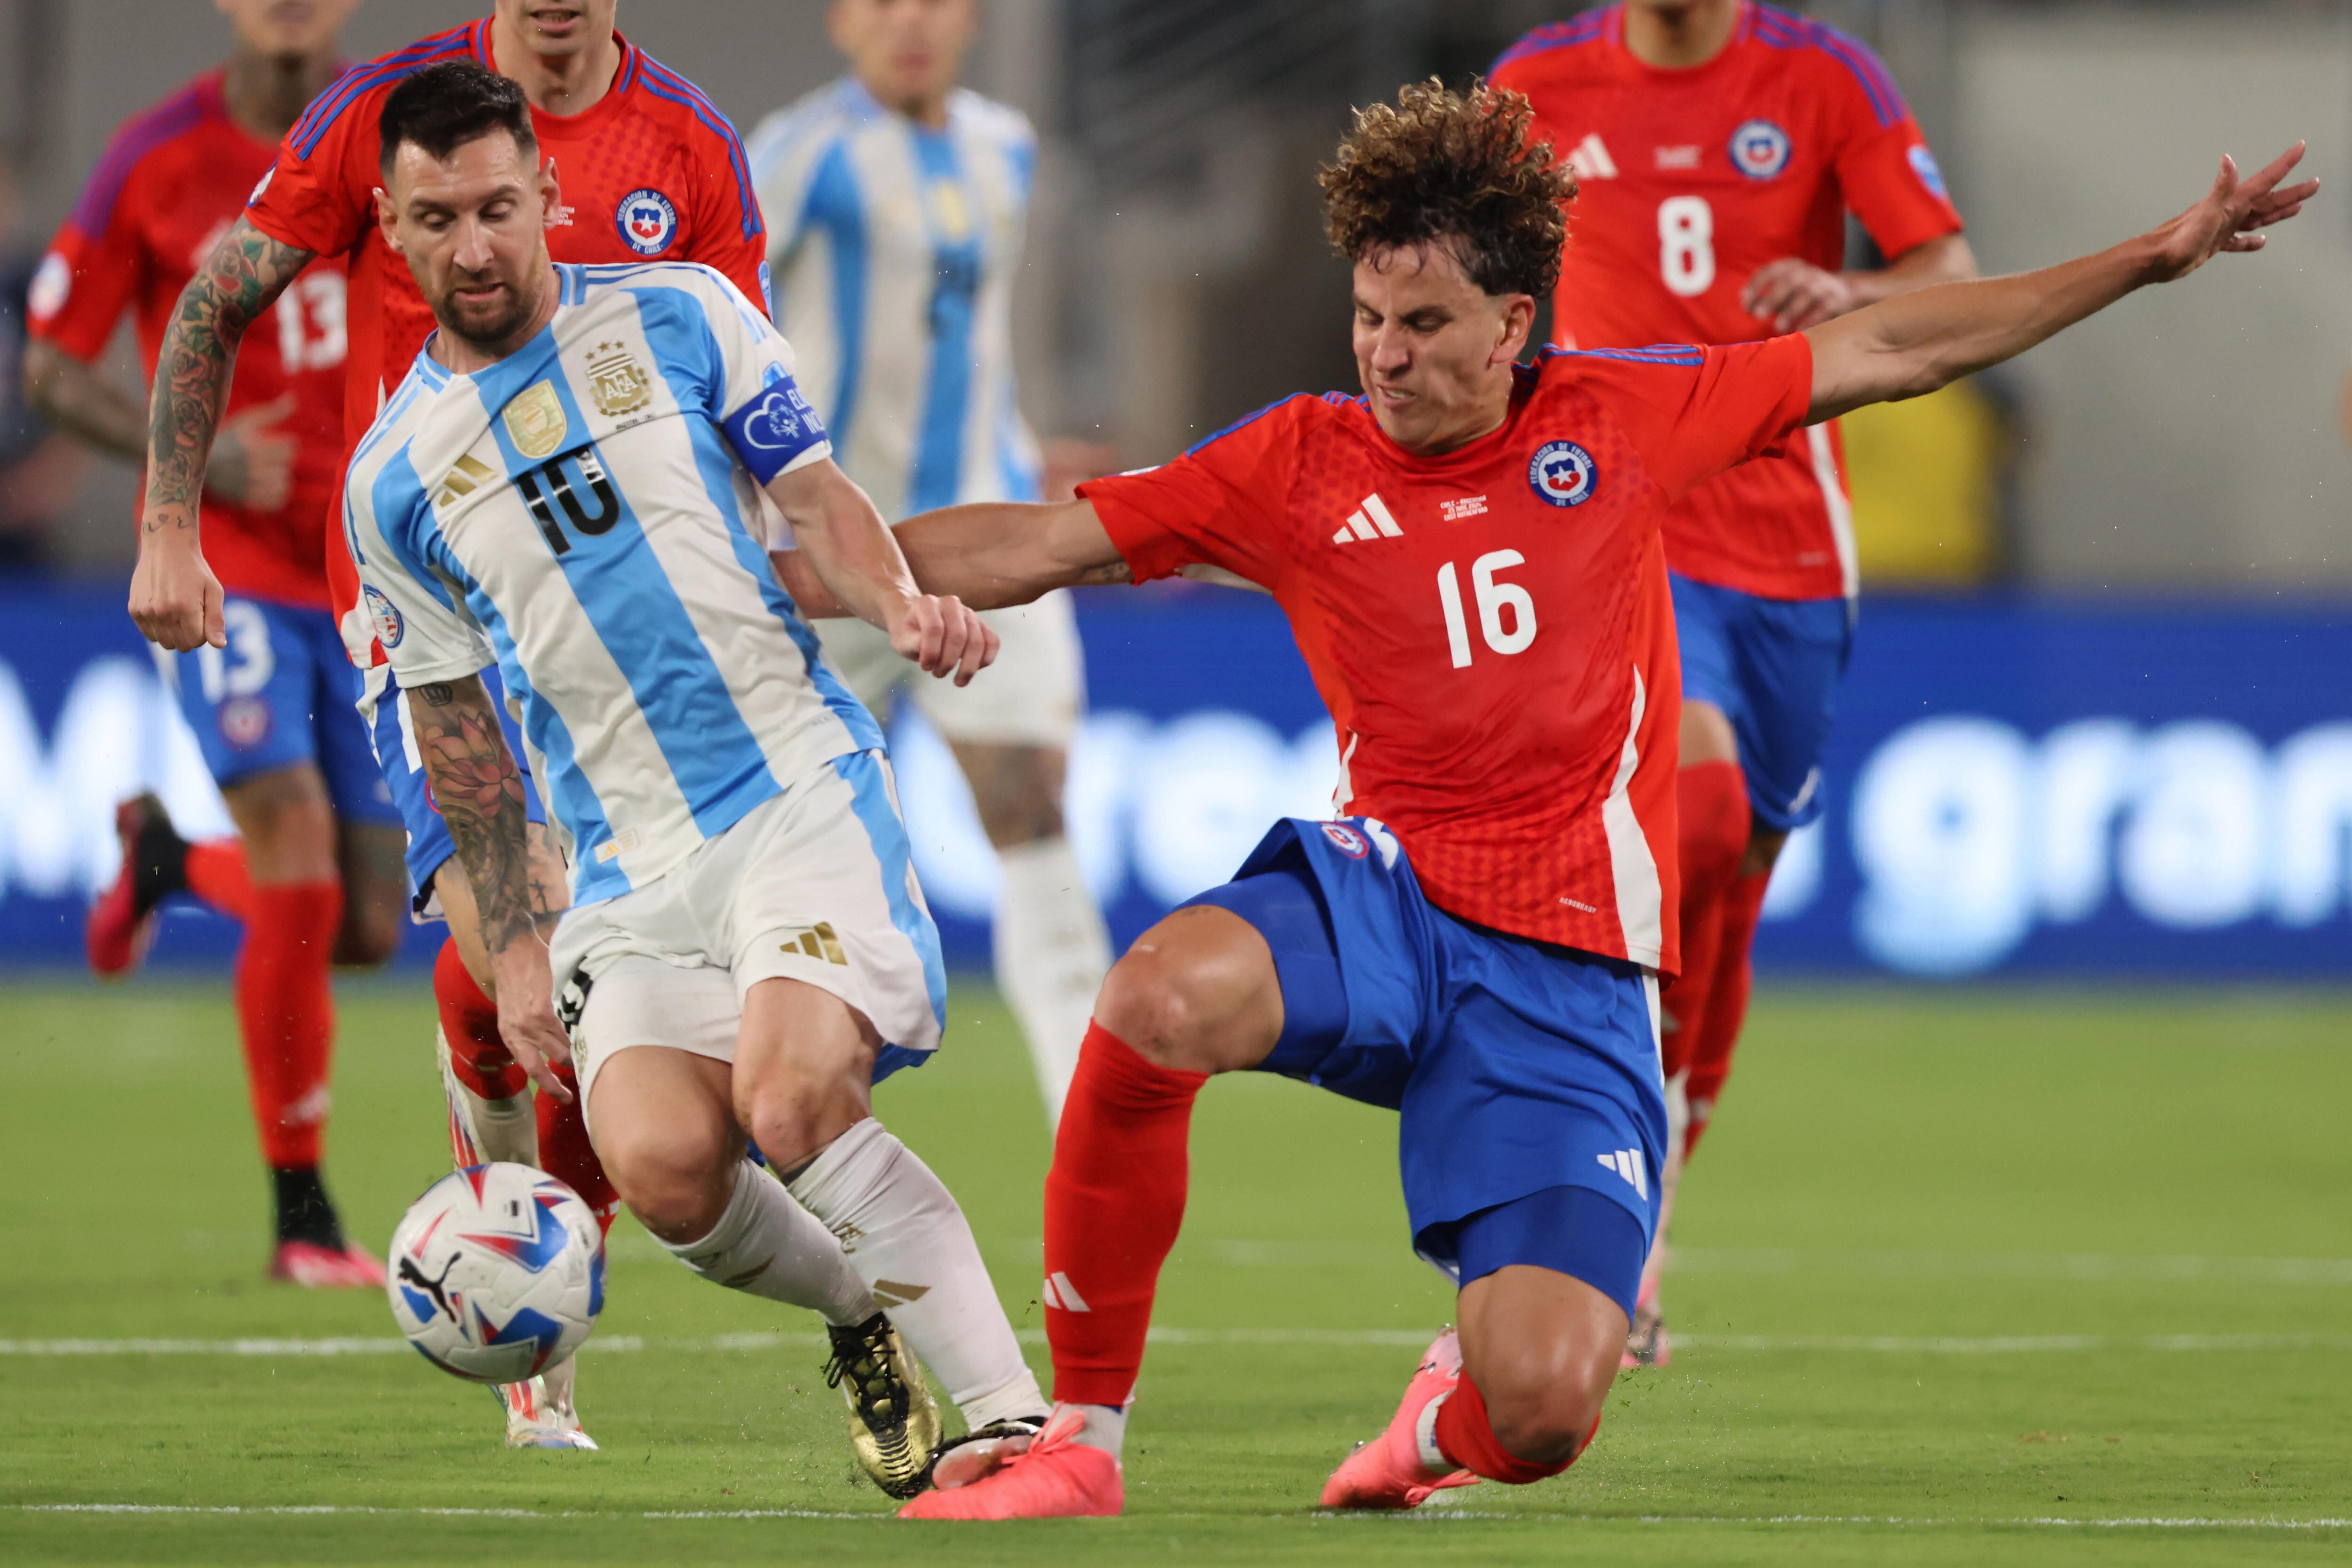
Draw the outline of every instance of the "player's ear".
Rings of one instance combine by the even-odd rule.
[[[558,225],[562,209],[560,188],[556,162],[551,155],[542,161],[538,178],[539,189],[542,203],[544,226],[552,227]]]
[[[1513,363],[1525,352],[1530,339],[1536,314],[1536,302],[1530,295],[1517,294],[1509,297],[1503,302],[1500,336],[1493,363],[1498,364]]]
[[[395,254],[404,254],[398,234],[396,209],[389,194],[383,187],[379,186],[372,190],[379,226],[387,247]]]

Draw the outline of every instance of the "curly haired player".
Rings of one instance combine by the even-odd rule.
[[[1655,1222],[1666,1130],[1658,1041],[1658,980],[1677,969],[1675,810],[1679,679],[1660,520],[1679,495],[1823,420],[1872,402],[1916,395],[2020,353],[2142,286],[2182,277],[2221,251],[2250,251],[2315,192],[2315,181],[2280,189],[2300,147],[2244,183],[2231,163],[2188,214],[2099,255],[2020,277],[1931,288],[1761,343],[1519,355],[1558,270],[1572,176],[1530,142],[1524,98],[1424,85],[1364,112],[1323,181],[1335,243],[1354,263],[1354,343],[1364,395],[1290,397],[1156,470],[1093,482],[1063,506],[977,505],[922,515],[896,531],[924,589],[987,608],[1071,584],[1139,581],[1209,567],[1265,587],[1284,607],[1339,732],[1339,821],[1278,823],[1234,879],[1140,937],[1107,979],[1066,1108],[1045,1193],[1044,1302],[1058,1402],[1041,1435],[960,1450],[908,1516],[992,1518],[1117,1513],[1124,1503],[1118,1454],[1160,1269],[1181,1221],[1192,1103],[1214,1072],[1275,1071],[1401,1111],[1400,1158],[1414,1247],[1459,1280],[1458,1325],[1432,1344],[1385,1433],[1345,1460],[1322,1493],[1326,1506],[1399,1509],[1482,1479],[1522,1485],[1566,1469],[1591,1439],[1618,1363]]]

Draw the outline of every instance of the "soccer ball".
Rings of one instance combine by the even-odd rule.
[[[564,1184],[519,1163],[495,1163],[461,1169],[437,1182],[414,1204],[395,1231],[387,1262],[387,1291],[395,1321],[415,1348],[436,1366],[460,1378],[498,1384],[523,1382],[570,1356],[587,1340],[603,1306],[606,1258],[601,1227],[592,1209]]]

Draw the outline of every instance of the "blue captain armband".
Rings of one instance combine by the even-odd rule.
[[[770,381],[761,393],[723,422],[724,429],[739,458],[757,481],[763,486],[814,449],[828,442],[824,422],[788,374]]]

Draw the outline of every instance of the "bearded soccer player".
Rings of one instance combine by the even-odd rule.
[[[1339,733],[1341,821],[1278,824],[1236,877],[1148,931],[1109,973],[1065,1110],[1045,1194],[1043,1300],[1057,1404],[1042,1435],[996,1443],[901,1511],[917,1518],[1113,1514],[1123,1503],[1118,1456],[1160,1268],[1181,1223],[1191,1106],[1212,1073],[1271,1070],[1399,1110],[1402,1174],[1415,1249],[1459,1280],[1458,1325],[1432,1344],[1386,1431],[1344,1461],[1322,1493],[1326,1506],[1400,1509],[1481,1479],[1521,1485],[1564,1470],[1592,1438],[1622,1350],[1657,1215],[1666,1121],[1658,1044],[1659,981],[1678,967],[1675,837],[1679,674],[1661,525],[1670,505],[1717,474],[1866,403],[1918,395],[2023,351],[2140,287],[2179,278],[2299,211],[2316,182],[2280,188],[2301,147],[2246,182],[2226,160],[2208,195],[2181,217],[2102,254],[2026,276],[1923,289],[1798,333],[1738,345],[1548,353],[1520,366],[1539,299],[1556,285],[1574,180],[1531,135],[1526,100],[1481,89],[1465,98],[1433,83],[1364,112],[1323,180],[1335,244],[1352,262],[1360,396],[1291,397],[1156,470],[1089,483],[1069,505],[963,507],[909,520],[896,531],[924,588],[993,605],[1076,583],[1139,581],[1207,566],[1255,582],[1283,605]]]
[[[940,1046],[947,993],[938,939],[913,874],[878,727],[829,668],[762,552],[761,494],[774,503],[823,581],[927,672],[967,680],[993,656],[993,634],[961,605],[919,593],[874,505],[840,470],[768,317],[717,272],[699,265],[554,266],[541,221],[562,203],[516,84],[461,61],[415,75],[385,101],[382,223],[442,323],[350,464],[349,534],[492,951],[504,1037],[530,1070],[572,1057],[599,1146],[632,1212],[679,1260],[715,1283],[824,1315],[866,1473],[895,1497],[926,1485],[939,1444],[938,1414],[899,1338],[927,1363],[977,1433],[1037,1432],[1045,1406],[961,1210],[943,1184],[872,1114],[871,1084]],[[520,776],[480,670],[499,664],[569,853],[574,900],[550,933],[531,891]],[[569,1037],[550,1008],[558,977],[576,1000]],[[776,1177],[745,1159],[747,1133],[775,1161]]]
[[[163,345],[153,413],[150,474],[131,611],[149,637],[175,650],[222,641],[218,591],[198,549],[192,499],[203,483],[223,393],[247,327],[319,258],[346,259],[351,279],[344,432],[347,446],[362,435],[433,330],[432,312],[376,225],[381,115],[388,95],[421,69],[460,59],[508,74],[527,94],[541,153],[560,171],[567,203],[550,218],[549,243],[557,259],[582,264],[684,259],[714,266],[754,300],[764,300],[765,236],[736,133],[699,91],[615,32],[616,0],[498,0],[491,16],[350,71],[294,126],[248,208],[189,286]],[[408,829],[407,866],[418,918],[446,918],[451,931],[436,968],[440,1055],[455,1158],[539,1163],[573,1186],[608,1223],[617,1206],[575,1104],[547,1095],[533,1105],[528,1079],[500,1041],[486,952],[464,876],[441,876],[455,852],[331,508],[318,519],[343,644],[367,674],[363,702],[379,763]],[[569,1397],[573,1368],[567,1363],[548,1382],[502,1391],[511,1443],[586,1447]],[[532,789],[533,886],[550,911],[563,907],[565,873]]]
[[[334,1022],[331,963],[377,964],[397,947],[403,891],[399,821],[353,707],[359,686],[335,637],[320,524],[340,464],[346,282],[340,266],[321,266],[269,310],[229,400],[203,508],[205,554],[221,584],[225,642],[163,663],[242,840],[193,845],[180,838],[152,795],[124,803],[118,815],[125,868],[89,914],[90,962],[101,975],[125,973],[142,957],[162,898],[188,892],[244,923],[235,985],[251,1101],[275,1194],[273,1277],[312,1287],[381,1287],[383,1269],[371,1252],[349,1245],[320,1175]],[[28,400],[54,425],[97,448],[136,462],[145,456],[146,423],[136,397],[97,369],[123,314],[132,313],[151,374],[174,301],[275,158],[277,141],[337,73],[336,37],[357,0],[215,0],[236,34],[237,53],[119,132],[43,262],[31,295]]]
[[[1537,133],[1571,163],[1582,189],[1554,301],[1554,337],[1567,349],[1629,348],[1665,342],[1726,345],[1811,328],[1877,300],[1976,273],[1937,164],[1885,67],[1858,40],[1756,0],[1623,0],[1529,34],[1497,61],[1492,82],[1532,100]],[[1727,1073],[1749,996],[1750,949],[1771,869],[1788,837],[1822,812],[1819,765],[1850,644],[1859,578],[1836,424],[1816,424],[1773,455],[1730,469],[1678,500],[1663,524],[1682,663],[1681,769],[1677,780],[1684,972],[1663,999],[1671,1132],[1660,1239],[1643,1278],[1626,1364],[1663,1364],[1671,1354],[1657,1286],[1681,1164],[1706,1130]],[[1889,264],[1878,271],[1843,271],[1846,214],[1856,216]]]
[[[1021,263],[1035,151],[1034,132],[1020,111],[955,86],[959,68],[977,33],[976,0],[835,0],[830,34],[850,61],[850,74],[765,121],[751,140],[751,157],[771,229],[781,324],[801,358],[803,383],[824,417],[844,468],[893,518],[959,502],[1045,499],[1040,450],[1021,413],[1013,371],[1013,295]],[[1029,1044],[1050,1122],[1055,1121],[1110,954],[1108,935],[1064,828],[1062,798],[1068,752],[1083,703],[1083,659],[1068,595],[991,614],[1003,650],[988,676],[964,688],[917,680],[877,630],[850,620],[821,626],[828,655],[864,703],[880,716],[901,688],[951,746],[999,860],[1003,883],[994,919],[995,977]]]

